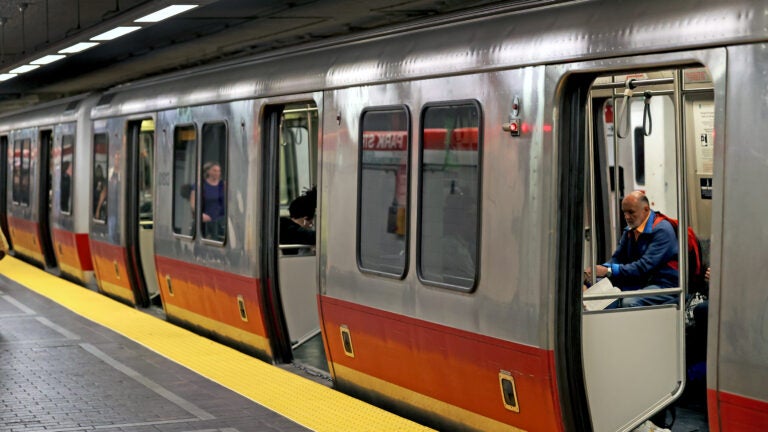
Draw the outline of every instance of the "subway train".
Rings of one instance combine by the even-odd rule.
[[[440,430],[628,431],[691,395],[702,403],[684,410],[714,431],[768,431],[768,292],[760,281],[768,280],[768,229],[758,223],[768,211],[768,146],[762,141],[768,134],[768,9],[763,1],[596,1],[514,3],[187,70],[41,105],[0,117],[1,222],[16,255],[137,308],[162,307],[167,319],[275,364],[295,363],[331,378],[335,388]],[[632,292],[584,295],[584,269],[609,259],[623,228],[620,199],[635,190],[644,190],[653,208],[679,220],[678,233],[695,232],[711,278],[706,287],[694,287],[688,278],[693,258],[679,254],[680,287],[666,290],[677,298],[673,304],[619,309],[591,307],[596,301],[633,296]],[[316,245],[283,244],[279,227],[293,199],[317,187]],[[686,302],[698,291],[707,295],[708,313],[692,325],[686,318]],[[678,235],[679,250],[686,250],[687,235]]]

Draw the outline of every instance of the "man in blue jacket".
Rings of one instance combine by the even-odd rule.
[[[595,266],[596,277],[609,277],[612,283],[624,291],[678,287],[679,283],[679,274],[677,265],[678,255],[678,243],[674,229],[668,221],[656,217],[656,212],[650,209],[648,198],[641,191],[634,191],[622,200],[622,211],[627,224],[619,243],[609,262]],[[654,305],[676,301],[676,295],[653,295],[655,296],[623,298],[621,302],[621,307],[630,307]],[[585,270],[587,278],[591,279],[591,267]]]

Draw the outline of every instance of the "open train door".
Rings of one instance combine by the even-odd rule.
[[[11,183],[11,180],[8,175],[8,158],[9,144],[8,135],[2,135],[0,138],[0,180],[2,181],[0,189],[0,227],[12,250],[11,238],[8,225],[7,214],[7,207],[8,187],[4,186]]]
[[[318,288],[318,265],[315,245],[287,242],[285,232],[281,232],[281,225],[295,223],[290,221],[289,206],[295,199],[311,190],[317,184],[318,148],[318,110],[314,101],[267,107],[265,111],[264,176],[262,251],[262,278],[270,300],[268,307],[272,316],[273,351],[278,361],[299,363],[303,367],[307,366],[319,371],[328,371],[320,328],[317,302]],[[303,221],[306,229],[312,229],[313,217]]]
[[[39,234],[41,247],[45,261],[45,265],[50,268],[57,268],[57,261],[53,246],[52,238],[53,234],[52,229],[53,191],[52,185],[53,177],[53,148],[54,144],[53,129],[44,129],[40,131],[39,140],[40,161],[39,174],[38,196]]]
[[[155,130],[153,118],[128,121],[126,135],[128,152],[127,181],[128,188],[127,193],[128,200],[126,220],[126,241],[128,260],[133,281],[134,289],[139,291],[137,298],[142,306],[146,306],[151,302],[159,306],[160,300],[155,264],[154,247],[154,213],[153,208],[154,142]]]
[[[707,69],[695,65],[675,68],[624,71],[599,75],[571,76],[561,108],[563,117],[561,203],[561,238],[560,263],[563,275],[557,314],[558,330],[558,379],[563,399],[564,415],[577,430],[630,431],[653,416],[658,427],[664,420],[665,409],[681,396],[686,386],[686,333],[685,310],[693,273],[687,231],[691,225],[708,237],[708,212],[702,212],[690,198],[700,192],[694,185],[696,166],[691,155],[698,142],[692,137],[706,134],[709,141],[714,137],[712,108],[702,115],[691,101],[712,98],[712,85]],[[619,290],[620,285],[630,283],[618,277],[596,278],[597,266],[610,261],[625,228],[622,199],[637,189],[648,197],[650,209],[678,220],[677,237],[677,262],[664,260],[662,266],[677,267],[678,278],[659,289]],[[655,303],[623,308],[634,299],[646,299],[658,295],[666,296]],[[706,430],[705,407],[695,420]],[[581,277],[572,274],[575,269],[586,269]],[[618,286],[600,291],[609,282]],[[572,346],[581,346],[581,352],[573,352]],[[572,181],[576,177],[585,179],[583,183]]]

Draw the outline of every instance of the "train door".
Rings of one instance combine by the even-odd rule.
[[[6,239],[7,239],[12,249],[11,238],[8,227],[7,210],[7,196],[8,172],[8,136],[3,134],[0,138],[0,179],[2,182],[2,187],[0,187],[0,226]]]
[[[137,290],[143,306],[147,306],[149,301],[160,306],[160,299],[154,259],[154,243],[153,178],[154,156],[154,121],[150,118],[128,122],[126,135],[128,147],[128,164],[127,169],[128,183],[128,200],[126,220],[128,258]]]
[[[688,233],[689,226],[708,244],[711,206],[700,204],[707,191],[698,185],[708,183],[711,191],[711,147],[707,148],[714,138],[714,112],[711,80],[705,68],[682,68],[598,77],[590,88],[587,112],[591,113],[585,139],[584,246],[583,267],[585,271],[582,323],[582,355],[586,393],[593,427],[597,431],[631,430],[655,413],[662,413],[653,419],[659,423],[669,421],[662,410],[683,394],[693,363],[698,360],[686,355],[686,301],[696,292],[704,292],[701,247]],[[666,246],[664,258],[653,264],[646,254],[634,252],[644,247],[640,236],[658,236],[655,230],[662,214],[679,221],[673,241]],[[651,211],[644,221],[624,217],[637,196],[644,196]],[[682,420],[706,431],[706,405]],[[600,264],[626,262],[626,255],[633,256],[634,268]],[[607,277],[596,277],[608,268],[613,272]],[[707,344],[705,335],[696,344]]]
[[[317,302],[318,289],[317,280],[317,260],[314,242],[289,239],[287,233],[292,227],[314,238],[314,207],[299,215],[295,214],[298,204],[311,202],[317,177],[318,143],[318,110],[313,101],[272,107],[267,111],[265,132],[264,225],[263,240],[265,279],[275,302],[272,306],[279,328],[275,329],[276,357],[286,362],[291,360],[324,371],[328,370],[321,338]]]
[[[40,228],[40,238],[41,246],[46,266],[52,268],[57,266],[57,263],[52,241],[52,213],[54,196],[52,187],[53,171],[54,166],[53,161],[53,131],[50,129],[40,131],[39,139],[40,163],[39,171],[40,175],[37,190],[39,191],[38,198],[38,209]]]

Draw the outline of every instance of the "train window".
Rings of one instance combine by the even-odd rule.
[[[29,206],[30,184],[30,172],[31,140],[27,137],[26,139],[15,140],[14,149],[14,201],[23,206]]]
[[[60,172],[60,199],[59,204],[61,212],[66,214],[70,213],[71,207],[72,189],[71,178],[73,170],[74,135],[63,135],[62,138]]]
[[[279,250],[282,256],[306,256],[315,254],[316,234],[314,227],[317,204],[315,184],[317,163],[318,111],[314,103],[298,103],[284,107],[279,124],[279,231],[278,236]]]
[[[153,183],[154,161],[154,121],[150,119],[141,120],[139,131],[139,148],[138,171],[139,213],[139,220],[146,226],[154,220],[153,205]]]
[[[400,277],[404,277],[407,260],[407,222],[409,195],[409,159],[410,116],[406,107],[386,107],[366,110],[362,113],[359,152],[359,172],[360,184],[358,190],[358,266],[362,270]]]
[[[12,182],[12,200],[14,204],[19,205],[21,198],[21,167],[22,163],[21,142],[20,140],[15,140],[13,146],[13,169],[12,173],[13,177]]]
[[[194,125],[176,126],[174,133],[174,145],[173,164],[174,168],[173,177],[173,232],[183,236],[193,237],[196,229],[194,216],[196,211],[195,205],[196,193],[195,189],[197,160],[197,143],[196,130]]]
[[[201,206],[200,221],[203,238],[219,242],[224,242],[227,225],[226,215],[227,203],[226,175],[227,137],[227,129],[224,122],[203,124],[201,136],[202,156],[201,182],[203,186],[200,190]]]
[[[420,279],[431,284],[464,290],[472,290],[477,278],[479,244],[478,240],[479,226],[481,113],[479,104],[475,101],[426,105],[421,115],[420,179],[419,196],[419,228],[417,266]]]
[[[313,144],[316,139],[318,116],[317,110],[314,106],[300,105],[295,105],[283,110],[280,127],[280,216],[288,216],[288,207],[291,202],[314,186],[316,160],[317,156]]]
[[[107,215],[107,201],[108,191],[107,182],[109,150],[108,135],[105,133],[95,133],[94,139],[93,176],[93,182],[92,186],[93,192],[93,220],[98,221],[105,222]]]

